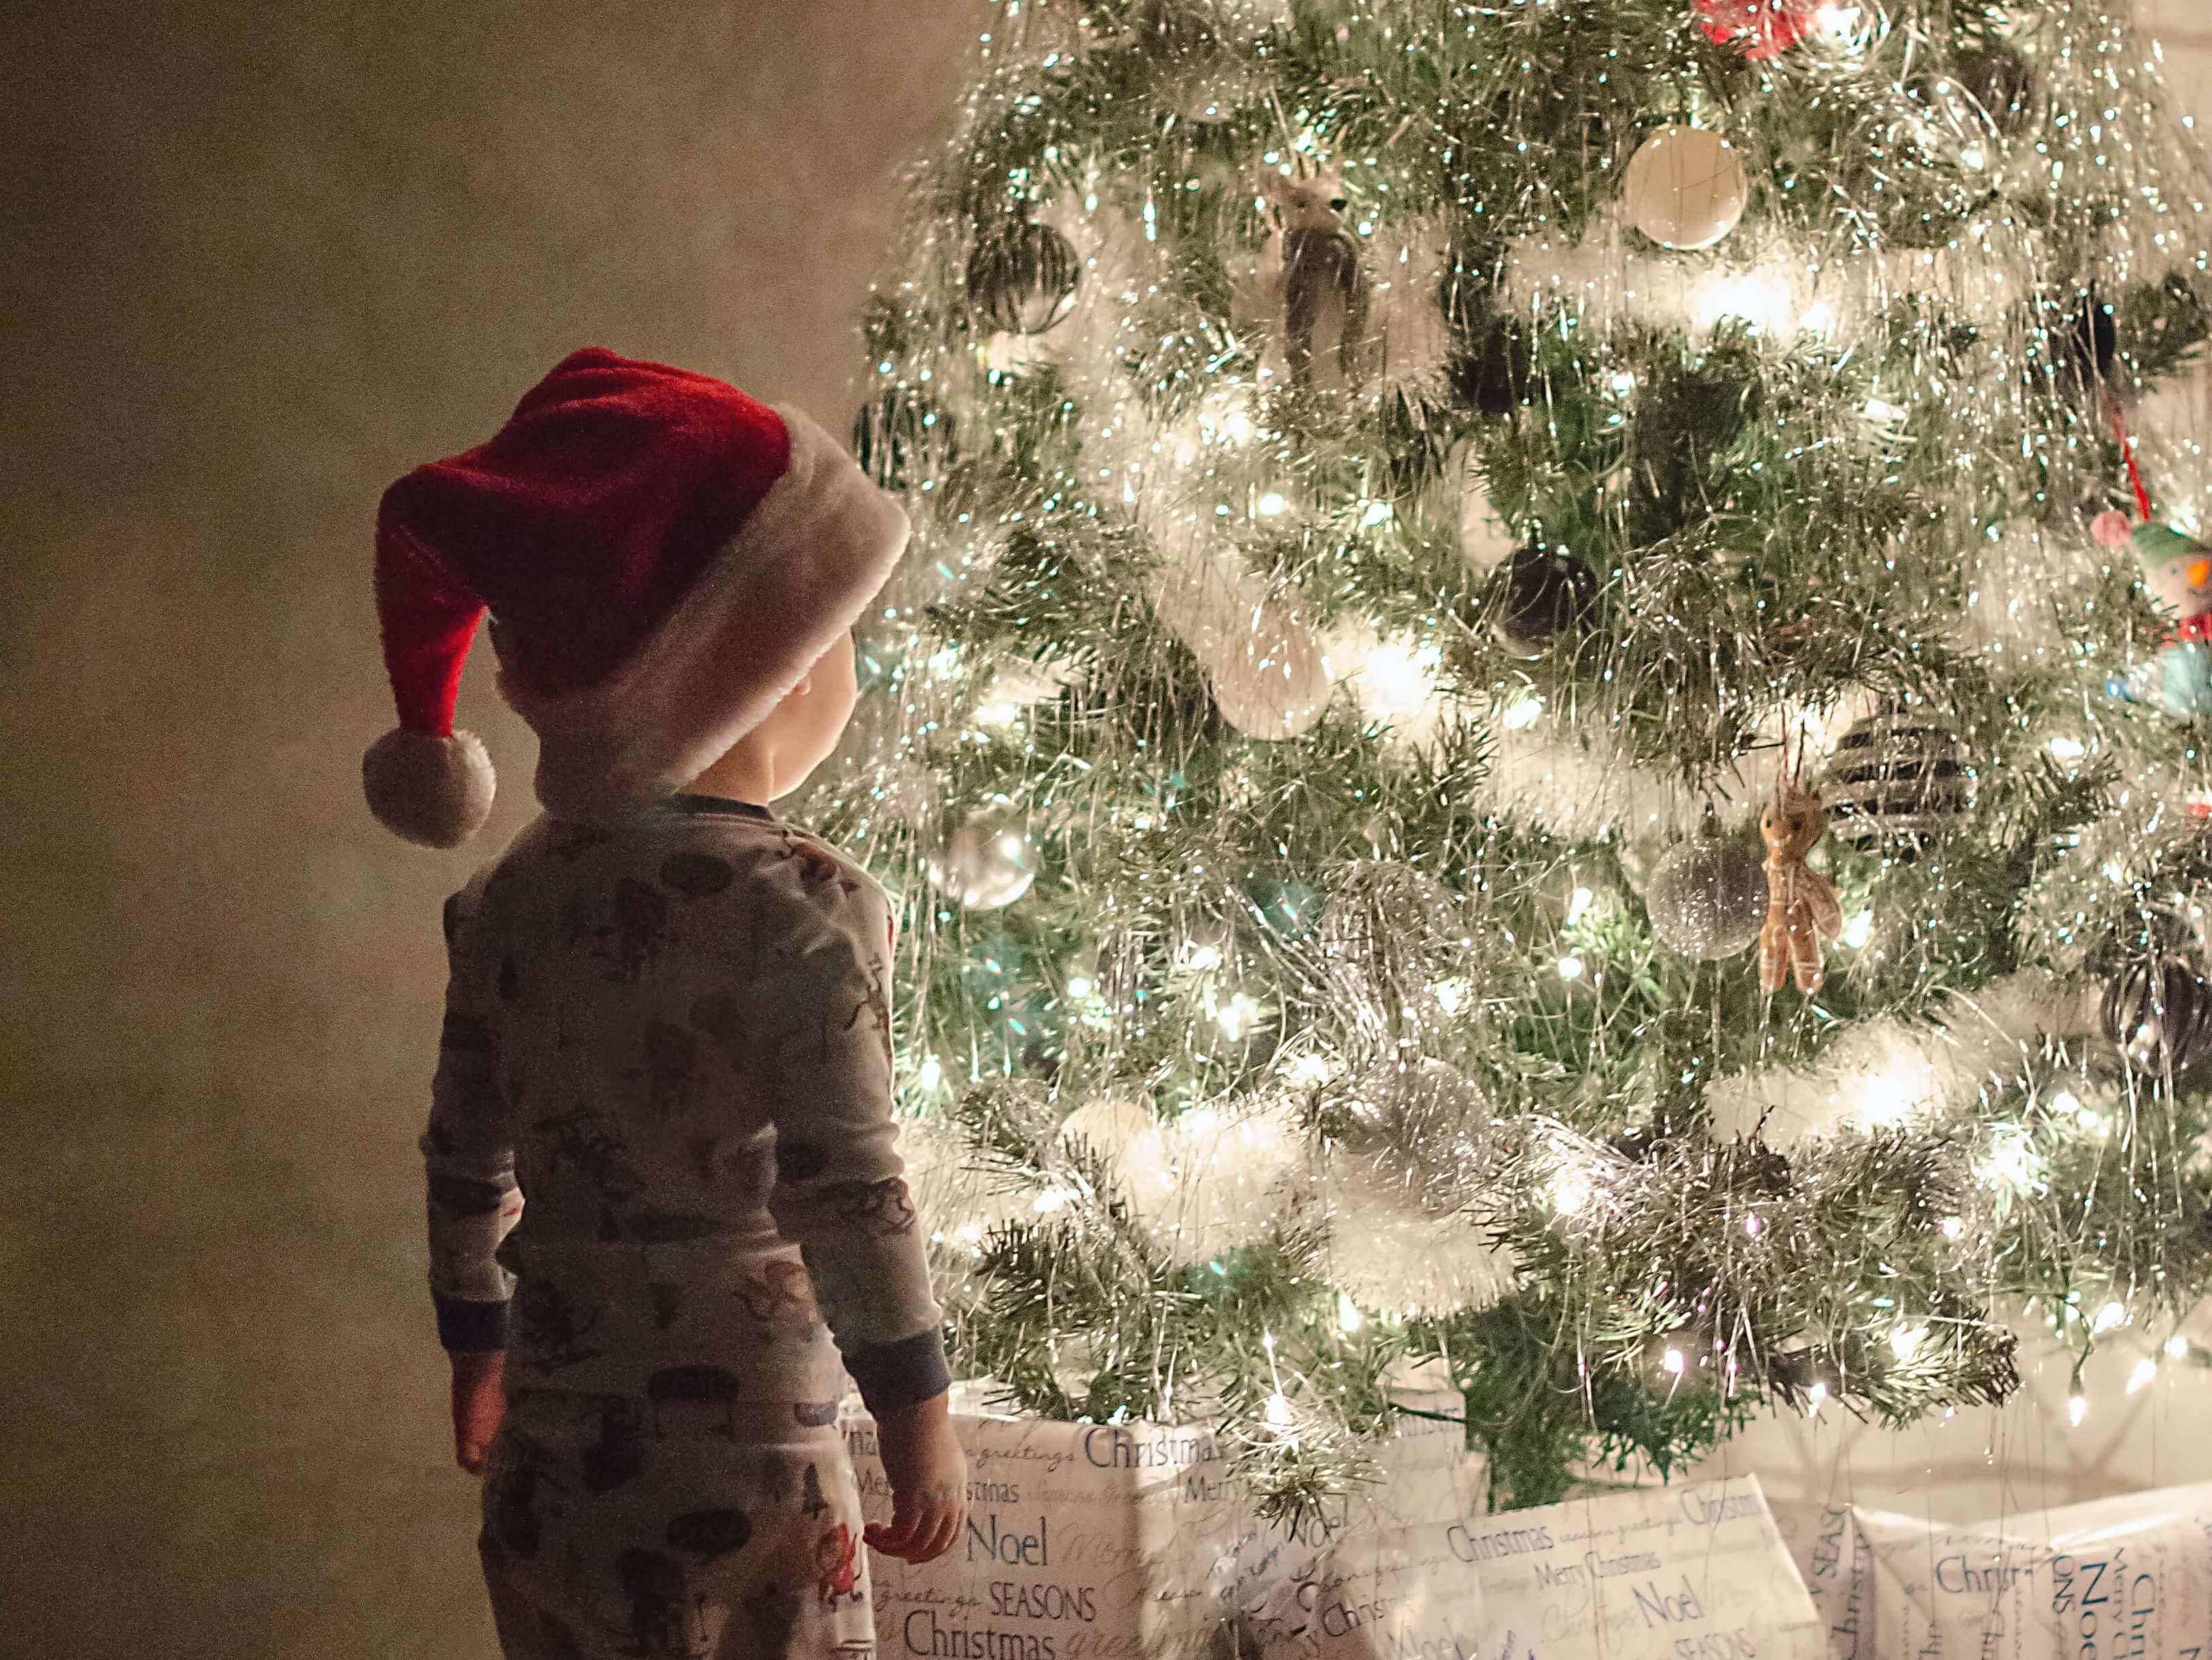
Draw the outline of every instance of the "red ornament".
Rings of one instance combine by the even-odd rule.
[[[1770,60],[1806,40],[1816,27],[1818,7],[1812,0],[1694,0],[1700,26],[1710,40],[1719,45],[1738,45],[1747,60]]]

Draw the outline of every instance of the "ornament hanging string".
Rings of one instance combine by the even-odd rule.
[[[2130,436],[2124,415],[2118,398],[2108,393],[2105,400],[2109,421],[2121,449],[2138,513],[2138,522],[2148,523],[2152,517],[2152,504],[2142,476],[2136,453]]]

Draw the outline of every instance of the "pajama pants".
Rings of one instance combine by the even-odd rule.
[[[839,1428],[817,1408],[687,1400],[661,1401],[536,1391],[511,1399],[487,1469],[479,1548],[501,1649],[507,1660],[862,1660],[876,1653],[860,1499]]]

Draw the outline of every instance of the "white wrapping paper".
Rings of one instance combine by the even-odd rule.
[[[1458,1426],[1408,1418],[1403,1437],[1378,1449],[1382,1479],[1334,1505],[1297,1533],[1260,1525],[1212,1437],[1196,1429],[1139,1425],[1080,1425],[956,1412],[953,1422],[969,1460],[969,1520],[961,1541],[940,1560],[915,1568],[880,1556],[871,1559],[879,1650],[884,1660],[1193,1660],[1235,1655],[1237,1618],[1340,1537],[1461,1515],[1473,1495]],[[857,1476],[871,1515],[888,1514],[889,1497],[870,1420],[853,1414],[844,1426]]]
[[[1965,1660],[2212,1660],[2212,1484],[2131,1494],[1979,1524],[1954,1526],[1861,1509],[1853,1509],[1826,1554],[1836,1563],[1832,1572],[1817,1572],[1833,1660],[1885,1660],[1890,1656]]]
[[[1753,1477],[1699,1486],[1640,1490],[1347,1541],[1297,1583],[1276,1588],[1259,1624],[1266,1660],[1820,1660],[1821,1624]]]

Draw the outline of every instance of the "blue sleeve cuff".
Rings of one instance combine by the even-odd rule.
[[[507,1301],[484,1302],[450,1298],[434,1293],[439,1339],[443,1347],[451,1353],[479,1353],[503,1351],[507,1345],[508,1307]]]
[[[933,1329],[894,1343],[859,1347],[844,1353],[845,1365],[870,1413],[877,1417],[908,1409],[946,1391],[951,1381],[941,1331]]]

